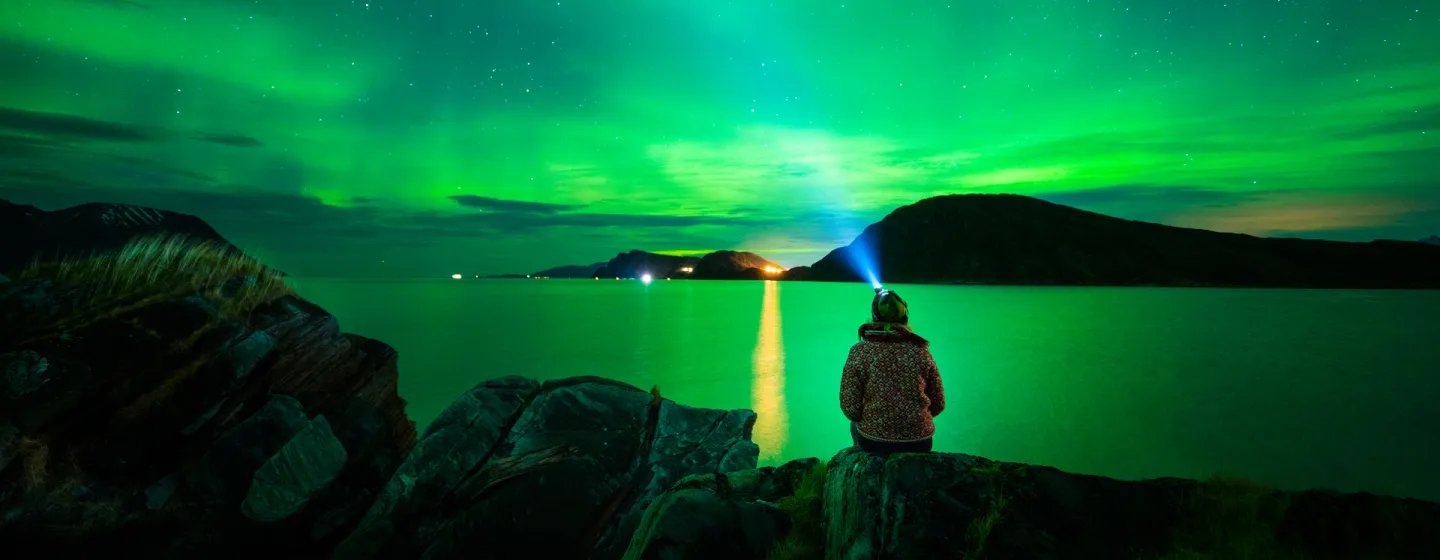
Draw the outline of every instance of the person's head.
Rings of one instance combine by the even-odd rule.
[[[877,293],[872,301],[872,317],[873,321],[881,323],[908,324],[908,306],[895,291],[882,290]]]

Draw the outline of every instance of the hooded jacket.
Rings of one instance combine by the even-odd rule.
[[[858,423],[861,435],[874,441],[897,442],[921,441],[932,437],[934,430],[933,418],[944,410],[945,404],[941,379],[926,340],[905,328],[881,323],[867,323],[859,328],[860,341],[852,346],[843,370],[840,394],[842,412],[852,421]]]

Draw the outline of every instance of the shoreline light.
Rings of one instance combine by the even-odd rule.
[[[641,279],[645,284],[649,284],[651,283],[653,279],[651,275],[647,273],[642,275]]]
[[[462,279],[464,275],[457,273],[450,276],[454,279]]]

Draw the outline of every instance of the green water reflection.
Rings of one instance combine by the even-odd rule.
[[[937,421],[936,448],[1123,478],[1236,474],[1289,488],[1328,487],[1440,499],[1440,408],[1433,405],[1440,390],[1440,292],[896,286],[910,303],[916,331],[929,339],[946,384],[948,409]],[[864,285],[747,282],[509,281],[382,281],[298,279],[300,292],[336,314],[344,330],[386,341],[401,352],[401,390],[417,423],[424,426],[460,393],[483,379],[512,374],[548,379],[578,375],[613,377],[694,406],[755,409],[761,416],[754,433],[765,463],[806,456],[828,457],[849,443],[848,426],[836,405],[840,369],[873,293]]]

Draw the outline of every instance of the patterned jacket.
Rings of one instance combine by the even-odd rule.
[[[868,323],[860,327],[860,341],[852,347],[843,370],[840,394],[841,408],[846,417],[859,424],[859,430],[864,437],[875,441],[904,442],[924,440],[932,437],[934,430],[933,418],[943,411],[945,404],[941,379],[926,340],[906,330],[891,328],[878,324]]]

